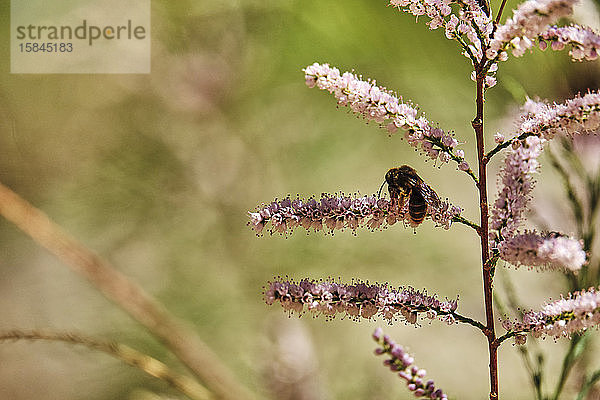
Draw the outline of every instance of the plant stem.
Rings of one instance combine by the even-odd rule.
[[[479,232],[480,228],[477,224],[459,215],[460,216],[454,216],[452,219],[453,222],[456,222],[461,223],[472,228],[476,231]]]
[[[445,315],[452,315],[455,319],[456,321],[468,324],[473,326],[479,329],[483,332],[485,331],[486,327],[482,324],[480,322],[468,317],[459,314],[455,312],[452,312]]]
[[[478,184],[480,205],[480,213],[481,219],[479,233],[481,243],[482,265],[486,322],[486,328],[484,332],[488,340],[489,358],[490,388],[490,400],[498,400],[498,382],[497,351],[499,344],[496,340],[494,324],[493,303],[492,289],[493,287],[493,273],[494,265],[490,261],[489,249],[488,218],[487,183],[486,172],[488,159],[485,154],[484,139],[484,85],[486,73],[484,66],[486,60],[484,56],[476,69],[476,82],[477,86],[476,109],[477,113],[475,118],[472,122],[476,137],[479,173],[479,180]]]
[[[506,3],[506,0],[503,0],[499,9],[498,14],[495,21],[495,25],[499,24],[502,14],[504,8]]]
[[[557,383],[554,394],[551,398],[553,400],[558,400],[563,389],[570,372],[575,364],[579,359],[585,347],[585,342],[588,337],[584,332],[583,334],[575,336],[571,338],[569,348],[563,360],[560,377]]]
[[[166,365],[158,360],[125,345],[118,343],[101,341],[88,337],[72,333],[55,332],[23,331],[12,330],[14,331],[0,332],[0,342],[11,340],[35,340],[58,341],[73,344],[79,344],[85,346],[90,349],[100,351],[111,355],[129,365],[140,369],[149,375],[164,381],[191,399],[198,400],[213,400],[214,396],[209,391],[192,379],[186,376],[176,374]]]
[[[167,346],[205,385],[218,399],[233,400],[254,398],[252,394],[234,378],[226,367],[193,330],[165,309],[139,286],[113,267],[110,263],[100,257],[64,231],[45,214],[7,187],[0,183],[0,214],[13,223],[40,245],[55,255],[76,272],[83,276],[107,297],[127,312]]]

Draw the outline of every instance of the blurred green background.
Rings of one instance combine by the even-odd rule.
[[[326,62],[371,78],[417,104],[444,129],[454,130],[472,166],[476,161],[470,120],[474,117],[474,88],[467,59],[460,55],[456,44],[380,0],[152,1],[152,73],[148,75],[22,75],[9,73],[9,1],[1,3],[0,78],[0,180],[25,197],[159,299],[174,314],[188,321],[238,378],[261,398],[302,399],[411,399],[401,380],[382,367],[369,334],[381,321],[363,322],[287,317],[278,306],[268,307],[262,300],[262,286],[274,276],[358,279],[424,288],[443,297],[459,296],[461,313],[483,319],[481,274],[477,236],[462,224],[446,232],[425,222],[416,233],[399,225],[381,232],[342,232],[333,236],[316,233],[257,237],[247,225],[249,209],[289,194],[307,196],[324,192],[375,193],[389,167],[411,164],[439,194],[466,209],[465,216],[477,220],[477,193],[469,178],[450,165],[439,168],[412,150],[398,135],[394,137],[337,107],[331,95],[306,88],[302,68],[314,62]],[[0,222],[0,328],[72,330],[123,342],[184,370],[152,336],[88,284],[2,218]],[[59,343],[0,343],[0,399],[141,399],[178,398],[179,394],[162,383],[105,355]],[[399,324],[383,328],[415,355],[416,361],[452,398],[483,399],[488,392],[487,345],[483,336],[469,327],[424,322],[420,328]],[[487,94],[488,141],[497,130],[512,134],[513,117],[525,94],[560,100],[579,90],[599,87],[599,63],[570,63],[567,53],[536,52],[501,64],[498,86]],[[561,275],[503,268],[496,283],[502,294],[502,280],[509,275],[526,305],[536,308],[562,291]],[[515,348],[508,343],[500,349],[502,398],[525,399],[533,397]],[[560,189],[550,171],[541,172],[537,190],[547,211],[560,202]],[[566,231],[571,230],[558,206],[553,214]],[[490,167],[493,175],[502,160],[499,156]],[[488,193],[495,198],[494,176]],[[294,397],[285,397],[284,391],[296,390]]]

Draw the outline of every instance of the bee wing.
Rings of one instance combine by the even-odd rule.
[[[439,197],[435,191],[428,185],[424,183],[422,183],[419,187],[419,191],[428,205],[435,207],[439,206],[439,205],[441,201]]]
[[[421,187],[419,186],[424,185],[424,182],[423,181],[418,175],[414,174],[415,175],[410,175],[406,176],[406,181],[409,187],[414,188]]]

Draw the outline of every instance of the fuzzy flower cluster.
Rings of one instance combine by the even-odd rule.
[[[530,136],[521,141],[517,140],[513,141],[513,150],[506,156],[504,166],[500,172],[501,182],[499,194],[491,210],[490,222],[492,246],[495,247],[500,240],[511,237],[521,224],[534,186],[533,174],[538,170],[539,164],[537,158],[541,155],[545,139],[534,136]]]
[[[569,53],[574,61],[593,60],[597,59],[600,52],[600,35],[590,28],[577,25],[569,25],[571,26],[561,27],[552,26],[539,35],[539,47],[544,51],[548,46],[547,40],[550,44],[550,47],[556,51],[564,49],[567,46],[571,46]]]
[[[443,27],[447,38],[452,40],[456,39],[465,49],[465,55],[475,61],[480,61],[482,57],[482,44],[481,39],[486,38],[490,35],[493,29],[492,20],[489,15],[489,10],[483,1],[484,9],[476,0],[464,0],[458,2],[461,6],[457,14],[453,13],[450,4],[457,1],[443,0],[390,0],[390,5],[418,17],[423,16],[427,16],[430,20],[426,23],[432,30]]]
[[[576,272],[586,263],[586,254],[580,241],[552,232],[541,235],[533,231],[528,231],[523,234],[517,234],[499,244],[499,252],[500,258],[514,265],[519,266],[523,265],[543,269],[555,269]]]
[[[250,224],[257,233],[261,233],[266,224],[270,223],[270,232],[285,233],[292,232],[295,227],[301,227],[307,230],[313,230],[317,231],[327,229],[331,232],[348,228],[354,231],[359,227],[365,226],[372,230],[396,223],[396,216],[391,211],[390,201],[384,198],[377,198],[373,196],[352,197],[322,194],[319,200],[313,198],[305,199],[297,198],[292,200],[288,197],[280,201],[276,200],[267,205],[263,205],[255,212],[250,212]]]
[[[564,103],[551,105],[544,102],[538,102],[529,99],[523,107],[524,111],[519,125],[518,138],[512,139],[512,151],[507,155],[504,166],[501,172],[501,182],[499,195],[491,210],[490,229],[497,231],[492,233],[493,246],[503,239],[509,238],[521,224],[534,184],[533,175],[537,170],[539,166],[537,159],[542,153],[544,143],[559,133],[573,134],[593,131],[600,128],[600,92],[591,92],[583,96],[577,96],[568,100]]]
[[[550,24],[554,23],[562,17],[566,16],[572,13],[573,6],[577,0],[528,0],[523,3],[513,12],[513,16],[502,25],[498,26],[486,54],[488,59],[493,60],[497,57],[501,60],[506,59],[506,56],[501,54],[512,48],[512,54],[517,57],[521,56],[534,45],[534,41],[541,32],[545,31]]]
[[[534,135],[542,137],[546,139],[551,139],[558,133],[564,133],[571,134],[587,132],[591,132],[600,128],[600,91],[590,92],[583,96],[577,96],[561,104],[549,104],[528,99],[524,106],[524,113],[521,118],[519,129],[519,135]]]
[[[383,87],[377,86],[375,81],[364,81],[354,74],[349,72],[340,73],[339,69],[325,64],[314,63],[304,69],[306,82],[309,87],[317,87],[322,90],[326,90],[335,96],[339,105],[348,107],[355,113],[386,128],[390,135],[401,128],[406,131],[405,137],[410,145],[416,148],[420,147],[431,159],[446,163],[452,159],[458,163],[459,170],[470,171],[469,164],[464,160],[464,151],[455,149],[459,143],[452,134],[436,127],[423,116],[419,117],[417,109],[411,105],[404,103],[396,96]]]
[[[390,5],[409,13],[418,17],[425,15],[431,19],[426,24],[430,29],[434,30],[444,25],[446,17],[450,15],[452,11],[449,0],[390,0]]]
[[[264,296],[266,302],[269,306],[278,300],[285,310],[302,313],[307,310],[316,314],[320,314],[332,319],[337,315],[348,316],[356,320],[363,318],[370,319],[378,315],[390,323],[401,318],[415,325],[419,313],[424,313],[430,319],[438,319],[453,325],[455,321],[453,314],[457,307],[458,299],[454,300],[441,301],[434,295],[430,295],[425,291],[421,292],[410,287],[400,287],[395,289],[387,284],[371,284],[364,282],[359,282],[347,285],[329,280],[319,281],[304,279],[297,283],[292,280],[278,278],[265,287]]]
[[[529,311],[523,315],[522,321],[513,321],[507,320],[503,321],[503,327],[508,331],[519,333],[531,332],[534,337],[551,336],[555,338],[566,337],[570,337],[571,334],[584,331],[591,327],[600,325],[600,292],[593,288],[570,294],[566,299],[561,296],[561,299],[547,304],[539,311]],[[526,337],[523,335],[519,335],[521,342]]]
[[[447,399],[447,395],[443,393],[442,389],[436,388],[433,380],[429,380],[425,381],[426,371],[414,365],[414,358],[409,354],[405,350],[402,346],[396,343],[388,336],[383,334],[382,328],[377,328],[373,334],[373,339],[382,346],[375,350],[376,355],[387,354],[390,358],[384,361],[384,365],[388,366],[392,372],[397,372],[399,376],[406,381],[407,387],[417,398],[432,399]]]
[[[408,212],[408,197],[403,205],[393,208],[390,200],[373,196],[352,197],[341,194],[333,195],[322,194],[319,200],[313,198],[305,199],[297,198],[293,200],[288,197],[282,200],[263,205],[255,212],[249,212],[250,219],[249,224],[259,235],[270,222],[270,233],[291,233],[295,227],[318,231],[328,229],[330,233],[348,228],[355,232],[358,227],[365,227],[372,230],[384,228],[402,220],[407,226],[414,226]],[[454,218],[461,214],[461,209],[441,200],[438,204],[428,205],[427,218],[432,220],[438,226],[448,230]]]

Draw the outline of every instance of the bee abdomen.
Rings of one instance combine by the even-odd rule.
[[[425,199],[418,189],[412,189],[409,200],[409,215],[412,221],[417,225],[421,224],[424,220],[426,216],[428,207],[427,203]]]

